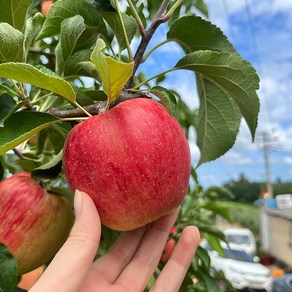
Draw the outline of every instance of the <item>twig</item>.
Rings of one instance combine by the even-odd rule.
[[[51,52],[47,52],[43,50],[41,50],[34,48],[30,48],[29,51],[30,52],[32,53],[44,55],[48,57],[55,57],[55,53]]]
[[[81,110],[81,108],[77,108],[68,110],[60,110],[56,108],[52,108],[48,110],[45,112],[61,118],[78,117],[87,116],[84,111]],[[106,105],[106,101],[101,101],[91,105],[85,106],[83,107],[86,111],[92,115],[96,115],[101,113],[105,107]]]
[[[143,59],[143,56],[148,45],[153,35],[160,24],[166,22],[169,18],[171,16],[163,17],[163,13],[164,13],[170,1],[171,0],[163,0],[160,7],[155,16],[149,28],[150,29],[145,30],[141,35],[142,38],[134,57],[134,67],[132,76],[128,81],[125,86],[125,88],[130,88],[132,84],[133,80],[133,76],[134,76]]]
[[[18,149],[14,148],[13,151],[19,158],[24,159],[25,157],[24,156]]]
[[[45,112],[56,116],[62,118],[67,118],[82,117],[87,115],[79,108],[72,109],[68,110],[60,110],[56,108],[52,108],[50,109]],[[135,94],[130,94],[125,91],[123,91],[120,95],[115,101],[110,104],[110,108],[112,108],[118,104],[126,100],[137,98],[150,98],[150,97],[146,92],[142,92]],[[97,115],[102,113],[106,110],[107,101],[99,101],[97,103],[83,107],[86,111],[92,115]]]

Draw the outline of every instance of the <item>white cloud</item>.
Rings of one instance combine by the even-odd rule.
[[[292,166],[292,157],[288,156],[287,156],[283,158],[284,163],[285,163]]]
[[[224,157],[220,160],[226,164],[243,165],[251,165],[255,163],[255,161],[249,157],[243,154],[244,153],[237,152],[233,149],[232,149],[224,155]]]

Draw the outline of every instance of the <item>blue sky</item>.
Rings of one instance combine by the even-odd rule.
[[[203,165],[198,171],[201,181],[206,185],[214,183],[219,184],[238,177],[240,173],[244,173],[251,181],[265,181],[265,172],[263,154],[261,150],[262,145],[261,140],[263,133],[269,135],[271,141],[270,166],[271,175],[273,179],[280,178],[284,181],[292,180],[292,116],[290,107],[292,103],[292,33],[291,29],[292,11],[292,0],[239,0],[235,1],[229,0],[208,0],[211,21],[219,26],[226,34],[242,56],[250,61],[256,69],[261,79],[260,88],[258,93],[261,103],[258,128],[255,143],[251,143],[248,130],[243,121],[240,132],[235,145],[228,153],[216,161]]]
[[[292,0],[204,0],[208,3],[211,22],[220,27],[241,55],[253,64],[261,79],[260,88],[258,92],[261,104],[258,127],[255,142],[252,143],[249,131],[244,121],[242,122],[239,135],[233,148],[220,158],[212,162],[201,165],[198,169],[199,180],[204,186],[219,185],[237,178],[242,173],[252,181],[265,181],[265,171],[261,139],[264,132],[271,138],[270,168],[272,179],[280,178],[284,181],[292,180],[292,115],[290,107],[292,99]],[[171,73],[165,83],[166,87],[174,88],[180,92],[186,102],[193,108],[198,107],[198,102],[193,74],[189,72]],[[152,72],[149,75],[171,68],[182,55],[181,50],[174,45],[168,44],[157,51],[141,69]],[[195,164],[199,157],[199,151],[195,145],[195,132],[191,144],[192,158]],[[164,36],[161,29],[157,34],[150,46],[154,45],[158,40]]]

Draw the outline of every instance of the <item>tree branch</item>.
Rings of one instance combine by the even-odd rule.
[[[168,21],[169,17],[163,17],[163,13],[164,13],[170,1],[171,0],[163,0],[160,7],[155,16],[149,28],[150,29],[145,30],[143,34],[141,34],[142,39],[136,52],[134,58],[134,65],[132,77],[129,79],[125,86],[126,89],[130,88],[132,84],[134,76],[143,59],[143,56],[148,45],[156,30],[160,24],[165,22]]]
[[[51,114],[60,118],[73,118],[86,116],[84,112],[79,108],[72,109],[68,110],[60,110],[56,108],[52,108],[48,110],[45,112]],[[135,94],[130,94],[125,91],[123,91],[120,95],[115,101],[110,104],[110,108],[112,108],[118,104],[126,100],[137,98],[151,98],[151,96],[146,92],[142,92]],[[96,115],[100,114],[104,112],[107,104],[107,101],[99,101],[94,104],[82,107],[92,115]]]

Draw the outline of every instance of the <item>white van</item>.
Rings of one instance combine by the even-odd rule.
[[[253,234],[249,229],[239,228],[230,228],[223,231],[227,242],[228,242],[230,250],[231,249],[240,249],[245,251],[249,254],[253,256],[256,254],[256,244],[255,239]]]

